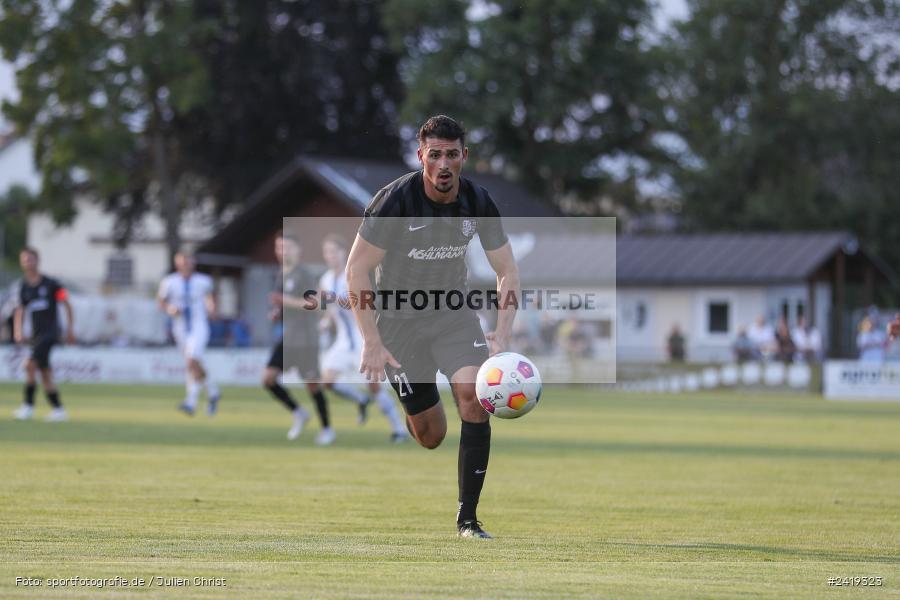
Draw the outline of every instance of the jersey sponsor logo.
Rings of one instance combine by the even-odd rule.
[[[428,226],[428,224],[424,224],[426,225],[417,226],[409,225],[408,230],[411,232],[417,231],[424,228]]]
[[[461,228],[462,234],[466,237],[472,237],[476,231],[477,227],[477,221],[474,219],[463,219],[461,223]]]
[[[460,258],[466,254],[467,245],[450,245],[448,246],[431,246],[426,250],[415,248],[410,250],[407,257],[417,260],[439,260]]]
[[[49,301],[45,299],[37,299],[30,301],[27,305],[27,309],[32,312],[45,310],[49,308]]]

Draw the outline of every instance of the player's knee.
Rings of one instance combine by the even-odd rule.
[[[465,383],[458,383],[453,385],[453,393],[458,402],[463,403],[476,402],[476,391],[475,384],[467,382]]]
[[[435,449],[439,447],[443,441],[446,435],[446,426],[442,427],[430,427],[420,434],[418,441],[424,448],[431,449]]]
[[[267,371],[263,373],[262,382],[262,386],[266,388],[271,388],[276,384],[277,380],[277,376],[274,372]]]
[[[441,444],[445,436],[442,434],[439,435],[433,434],[424,436],[418,440],[421,446],[427,449],[434,449],[438,448]]]

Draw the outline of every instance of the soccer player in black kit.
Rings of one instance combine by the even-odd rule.
[[[491,436],[489,417],[477,400],[474,387],[477,370],[489,356],[505,350],[515,315],[515,305],[501,304],[495,331],[485,335],[471,306],[449,311],[435,299],[427,311],[417,311],[408,303],[395,310],[386,310],[377,302],[374,310],[368,310],[364,299],[371,296],[370,272],[374,270],[379,295],[392,291],[465,291],[467,274],[465,255],[467,243],[477,233],[496,276],[499,298],[519,297],[518,270],[495,204],[486,190],[459,175],[467,156],[464,129],[453,119],[442,115],[430,118],[420,129],[418,155],[423,169],[406,175],[382,188],[368,207],[348,259],[347,272],[350,295],[364,341],[360,370],[370,380],[389,380],[404,407],[410,432],[423,448],[437,448],[446,435],[447,421],[434,378],[438,369],[448,378],[462,420],[458,464],[458,499],[457,530],[460,537],[491,538],[478,521],[476,510],[487,469]]]
[[[274,308],[270,315],[271,320],[280,320],[284,327],[282,337],[274,347],[262,378],[262,385],[292,413],[294,421],[287,437],[292,440],[299,436],[309,418],[308,413],[299,406],[288,390],[279,383],[278,379],[285,368],[297,367],[315,404],[322,428],[316,439],[317,445],[329,445],[334,442],[335,434],[330,425],[326,398],[320,384],[318,328],[319,312],[311,309],[302,296],[308,290],[317,290],[317,279],[300,264],[301,250],[298,240],[289,234],[280,231],[276,236],[274,252],[281,267],[277,288],[270,296]]]
[[[53,409],[46,420],[52,422],[66,421],[67,415],[62,406],[58,390],[55,384],[50,363],[50,353],[54,345],[59,342],[60,332],[57,307],[61,305],[66,313],[67,327],[64,340],[68,343],[74,343],[73,324],[73,314],[66,289],[57,281],[40,273],[38,269],[39,257],[37,251],[31,248],[25,248],[19,253],[20,264],[24,276],[20,286],[19,303],[14,315],[14,338],[17,344],[26,341],[24,329],[25,317],[31,316],[31,355],[26,363],[26,381],[23,404],[14,414],[18,420],[27,420],[33,416],[36,387],[36,372],[39,371],[46,396]]]

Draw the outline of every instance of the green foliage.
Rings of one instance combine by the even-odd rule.
[[[196,42],[210,74],[210,100],[177,120],[179,133],[193,168],[213,184],[213,192],[222,204],[242,200],[283,164],[299,153],[397,159],[400,155],[396,127],[397,106],[403,94],[397,70],[397,55],[389,48],[380,15],[382,0],[350,1],[321,0],[248,2],[235,0],[195,0],[195,15],[208,25]]]
[[[757,2],[693,0],[691,18],[680,25],[669,43],[665,70],[669,125],[683,137],[690,150],[673,174],[682,191],[687,224],[701,229],[853,229],[874,251],[900,265],[900,205],[895,196],[900,183],[900,94],[897,89],[900,58],[888,42],[900,28],[900,7],[878,0],[761,0]]]
[[[389,0],[384,17],[395,47],[406,55],[401,70],[408,89],[401,120],[414,127],[432,114],[445,113],[461,120],[470,132],[471,159],[478,168],[500,170],[519,179],[546,197],[559,201],[567,196],[595,199],[605,193],[626,204],[635,201],[634,178],[649,172],[652,163],[665,157],[652,142],[659,118],[658,101],[650,85],[654,54],[641,39],[651,22],[650,6],[642,0],[562,0],[554,2],[507,0],[482,4],[484,14],[470,12],[473,3],[462,0],[437,4],[405,0]],[[611,176],[600,162],[606,157],[626,162],[626,175]]]
[[[42,175],[41,206],[61,223],[73,219],[77,194],[88,193],[121,216],[126,225],[121,235],[128,237],[128,224],[146,210],[161,170],[176,183],[184,174],[170,125],[176,116],[207,100],[207,75],[202,61],[188,49],[193,30],[200,26],[193,20],[190,3],[176,0],[134,0],[126,2],[79,0],[68,3],[3,0],[0,24],[0,46],[6,59],[16,64],[20,100],[4,102],[3,111],[21,132],[29,134],[34,141],[36,162]],[[169,158],[164,165],[153,159],[151,142],[154,134],[162,135]]]
[[[0,241],[0,271],[5,265],[13,269],[18,268],[18,251],[26,245],[27,233],[27,217],[37,206],[37,199],[26,187],[17,184],[10,187],[5,196],[0,197]]]
[[[70,3],[0,0],[0,46],[6,59],[16,63],[21,100],[5,103],[3,110],[20,131],[33,137],[43,181],[41,206],[63,223],[74,216],[76,194],[90,192],[120,217],[115,236],[123,242],[131,235],[131,224],[152,206],[164,214],[171,233],[183,208],[213,194],[220,207],[243,200],[261,181],[299,152],[375,157],[399,157],[394,114],[401,92],[395,57],[380,26],[379,1],[251,2],[199,0],[77,0]]]

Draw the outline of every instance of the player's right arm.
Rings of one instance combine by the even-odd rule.
[[[168,278],[165,278],[161,281],[157,296],[158,304],[163,312],[167,314],[171,317],[175,317],[178,315],[179,311],[178,307],[168,301]]]
[[[385,363],[397,369],[401,366],[383,344],[376,326],[374,304],[368,304],[362,301],[372,293],[369,274],[384,258],[386,250],[372,244],[358,234],[357,235],[349,254],[346,270],[348,289],[351,305],[363,338],[363,345],[360,369],[368,381],[384,381],[386,377],[384,370]]]
[[[13,330],[14,336],[14,340],[16,343],[20,343],[24,342],[23,322],[24,314],[24,308],[21,304],[15,308],[14,315]]]

